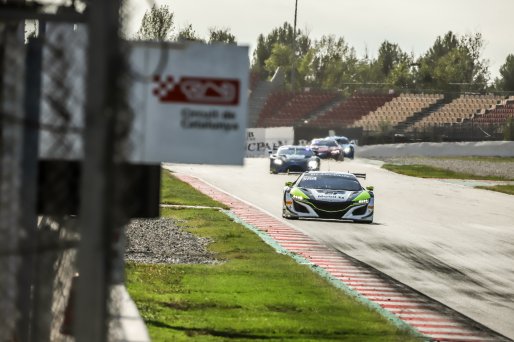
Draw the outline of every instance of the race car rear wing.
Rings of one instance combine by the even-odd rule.
[[[364,173],[352,173],[355,177],[360,178],[366,179],[366,174]]]

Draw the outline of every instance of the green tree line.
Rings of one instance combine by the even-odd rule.
[[[284,71],[286,87],[297,89],[307,87],[322,89],[332,89],[349,90],[358,87],[382,88],[386,89],[391,87],[409,89],[445,91],[514,91],[514,54],[509,54],[500,69],[500,77],[492,80],[490,74],[488,62],[482,55],[485,42],[483,36],[479,33],[460,35],[450,31],[436,38],[432,46],[420,56],[405,52],[398,44],[385,40],[379,47],[377,57],[371,58],[367,53],[362,57],[358,57],[354,47],[350,46],[343,37],[332,35],[325,35],[318,39],[313,40],[299,28],[295,33],[290,23],[286,22],[281,26],[274,28],[267,35],[259,34],[250,69],[262,79],[270,78],[279,67]],[[209,28],[209,37],[203,38],[196,32],[191,24],[178,30],[174,29],[174,15],[168,6],[154,6],[144,16],[135,38],[146,40],[188,40],[210,43],[222,43],[237,44],[236,38],[228,28]]]

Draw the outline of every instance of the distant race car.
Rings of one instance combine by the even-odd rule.
[[[320,166],[320,160],[313,152],[310,148],[303,146],[288,145],[279,147],[276,154],[270,154],[270,173],[277,174],[275,173],[290,172],[303,172],[311,170],[319,170]]]
[[[351,158],[349,159],[354,159],[355,149],[355,144],[353,140],[351,142],[347,137],[343,136],[332,136],[325,138],[328,139],[332,139],[336,141],[342,148],[343,149],[344,157]]]
[[[335,160],[344,160],[344,155],[342,147],[333,139],[313,139],[309,147],[310,147],[315,154],[322,159],[326,159],[331,158]]]
[[[357,177],[365,178],[365,174],[355,174],[343,172],[318,172],[305,172],[294,182],[287,182],[283,192],[283,217],[289,219],[307,218],[322,219],[351,220],[355,222],[372,223],[374,210],[374,198],[373,187],[364,188],[359,182]]]

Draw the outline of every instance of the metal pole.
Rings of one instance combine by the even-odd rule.
[[[39,137],[38,127],[40,112],[42,55],[42,37],[29,39],[27,46],[25,90],[25,120],[23,142],[22,173],[22,202],[24,206],[24,215],[22,215],[22,228],[24,232],[24,237],[19,243],[29,252],[24,256],[19,277],[19,299],[20,307],[24,309],[20,327],[20,335],[28,340],[48,340],[50,336],[41,336],[38,332],[34,331],[37,320],[33,306],[35,294],[34,282],[35,278],[35,252],[37,248],[37,200],[38,153]]]
[[[296,66],[296,37],[297,17],[297,8],[298,0],[295,0],[294,24],[293,31],[293,42],[292,46],[293,54],[292,66],[291,75],[291,84],[293,92],[295,91],[295,87],[296,71],[295,72]]]
[[[25,63],[24,24],[17,22],[0,23],[0,166],[0,183],[2,191],[0,193],[0,233],[2,237],[0,244],[0,250],[20,249],[19,241],[22,234],[22,222],[24,204],[21,198],[23,126],[19,123],[23,122],[23,99]],[[27,341],[22,338],[28,338],[30,305],[20,297],[26,294],[20,292],[18,281],[25,270],[20,268],[21,258],[19,254],[0,259],[0,266],[2,270],[2,276],[0,276],[0,290],[2,297],[0,304],[0,341]]]
[[[119,1],[92,0],[89,4],[88,26],[89,30],[87,97],[86,114],[86,127],[84,137],[85,152],[82,170],[80,221],[81,238],[78,255],[78,267],[79,272],[77,298],[77,307],[75,312],[74,331],[77,342],[106,341],[108,330],[108,313],[110,273],[110,247],[112,231],[115,223],[113,217],[114,189],[114,148],[115,126],[117,111],[116,104],[120,63],[119,40]]]

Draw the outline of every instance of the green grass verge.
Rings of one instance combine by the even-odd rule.
[[[395,326],[371,309],[349,297],[312,271],[307,266],[298,264],[290,257],[277,253],[252,232],[219,211],[184,209],[180,210],[164,208],[161,215],[175,219],[186,229],[196,235],[213,239],[210,248],[223,263],[214,265],[146,265],[129,263],[126,268],[128,290],[146,323],[153,341],[234,341],[257,340],[294,341],[417,341],[415,337]]]
[[[228,209],[228,207],[221,203],[212,199],[209,197],[199,192],[188,184],[179,180],[175,177],[174,177],[170,171],[162,169],[161,174],[161,203],[165,204],[182,205],[210,206]]]
[[[404,175],[425,178],[457,179],[482,180],[498,180],[500,181],[509,180],[502,177],[494,176],[482,176],[471,174],[466,173],[456,172],[450,170],[423,165],[419,165],[415,164],[411,165],[403,165],[391,164],[387,163],[382,165],[382,168]]]
[[[497,185],[495,186],[478,186],[477,188],[495,191],[507,194],[514,195],[514,185]]]

